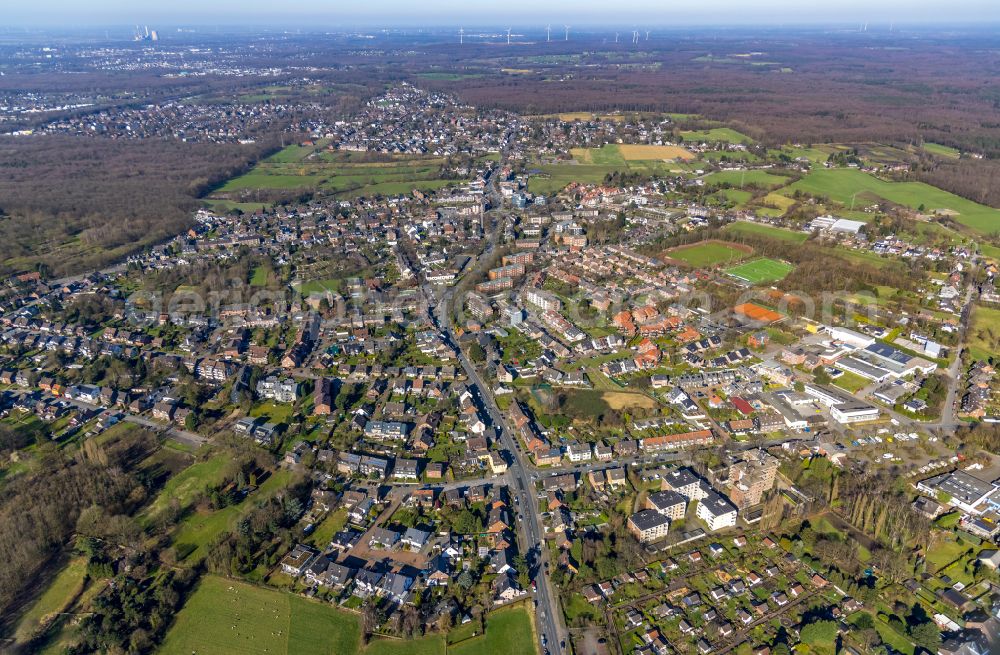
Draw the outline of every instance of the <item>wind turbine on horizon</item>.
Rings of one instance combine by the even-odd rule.
[[[566,25],[564,26],[565,30],[565,41],[568,41],[570,26],[568,25]]]
[[[546,30],[547,38],[547,42],[551,42],[551,25],[547,25]]]
[[[464,44],[464,28],[460,28],[459,32],[460,38],[460,45]]]
[[[511,29],[509,26],[506,31],[507,35],[507,45],[511,45]]]

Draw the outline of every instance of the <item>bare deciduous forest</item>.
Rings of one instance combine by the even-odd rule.
[[[106,264],[114,254],[121,256],[141,246],[155,243],[182,231],[190,221],[200,193],[245,169],[261,151],[262,147],[139,140],[122,141],[53,136],[28,139],[7,138],[0,141],[0,254],[4,273],[33,268],[38,261],[55,277]]]

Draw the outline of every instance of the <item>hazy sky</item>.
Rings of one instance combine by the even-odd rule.
[[[186,24],[294,24],[303,26],[452,24],[481,25],[533,25],[547,22],[580,26],[642,23],[647,25],[780,23],[893,21],[899,24],[935,22],[1000,22],[1000,0],[615,0],[435,0],[31,0],[9,0],[3,11],[3,23],[8,25],[125,24],[141,23]]]

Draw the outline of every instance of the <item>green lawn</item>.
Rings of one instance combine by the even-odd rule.
[[[462,641],[449,648],[444,635],[434,634],[415,639],[375,639],[362,650],[360,643],[360,621],[358,617],[329,605],[288,593],[207,574],[182,608],[159,651],[161,655],[209,654],[214,655],[283,655],[356,655],[491,655],[536,655],[535,638],[528,609],[523,605],[501,609],[487,615],[486,635],[465,639],[470,631],[460,626],[454,632]]]
[[[314,150],[310,147],[291,146],[258,164],[250,171],[226,182],[214,194],[230,194],[247,190],[272,189],[322,188],[343,197],[383,194],[388,195],[408,194],[415,189],[432,191],[458,182],[439,178],[443,158],[400,156],[387,161],[366,161],[353,153],[320,152],[315,157],[304,158]]]
[[[184,508],[190,505],[196,495],[222,482],[226,465],[231,460],[226,454],[219,454],[207,460],[195,463],[168,480],[156,498],[142,515],[142,522],[148,523],[169,507],[172,502],[177,501],[180,507]]]
[[[268,269],[263,266],[258,266],[253,269],[250,281],[250,285],[256,287],[263,287],[267,285]]]
[[[195,564],[204,557],[206,546],[219,535],[230,528],[249,505],[245,502],[237,505],[232,505],[207,513],[194,513],[185,518],[178,527],[173,538],[174,546],[182,552],[192,546],[195,547],[184,558],[185,562]],[[291,477],[291,471],[281,470],[271,474],[248,500],[253,502],[270,496],[284,487]]]
[[[536,655],[537,649],[531,619],[525,605],[495,610],[487,615],[486,635],[464,641],[448,649],[449,655]]]
[[[331,512],[316,528],[308,537],[308,541],[320,548],[325,548],[337,533],[343,529],[346,523],[347,513],[347,509],[342,507]]]
[[[750,186],[755,186],[763,188],[777,188],[787,184],[788,178],[762,170],[748,170],[744,171],[732,170],[714,172],[704,177],[705,184],[710,187],[714,186],[727,185],[739,188]]]
[[[915,209],[923,206],[926,212],[939,211],[958,212],[952,217],[958,222],[982,234],[990,234],[1000,229],[1000,210],[982,205],[921,182],[887,182],[855,169],[816,169],[798,181],[788,186],[783,192],[790,193],[798,190],[819,197],[827,197],[850,208],[853,198],[855,207],[862,206],[876,197]]]
[[[946,538],[938,541],[927,551],[926,560],[929,568],[932,572],[936,572],[950,564],[962,555],[971,545],[959,541],[955,538],[950,536]]]
[[[983,256],[996,262],[1000,262],[1000,247],[994,246],[990,244],[982,243],[979,246]]]
[[[866,379],[861,376],[849,371],[844,371],[842,375],[834,380],[833,384],[853,394],[857,393],[873,382]]]
[[[730,128],[722,127],[705,130],[698,130],[684,131],[680,132],[680,136],[686,141],[707,142],[752,143],[753,139]]]
[[[795,267],[791,264],[767,258],[761,258],[726,269],[727,274],[741,279],[753,284],[758,284],[779,281],[788,275]]]
[[[973,309],[970,328],[968,334],[969,347],[973,357],[978,360],[983,360],[1000,355],[1000,310],[977,305]]]
[[[706,267],[724,264],[739,260],[748,256],[745,251],[722,243],[706,242],[680,247],[667,251],[666,256],[686,263],[695,267]]]
[[[328,291],[334,293],[338,292],[342,285],[342,280],[333,278],[328,279],[313,280],[302,283],[298,288],[299,292],[304,296],[308,296],[312,294],[322,294]]]
[[[189,655],[193,653],[219,655],[280,655],[284,653],[299,655],[348,655],[358,652],[360,640],[360,625],[357,617],[326,604],[283,592],[257,587],[233,580],[206,575],[178,614],[159,652],[163,654]]]
[[[364,655],[445,655],[447,651],[444,635],[434,634],[412,639],[401,639],[379,638],[372,640],[364,651]]]
[[[257,404],[251,408],[250,415],[254,417],[264,417],[268,422],[280,424],[281,423],[289,423],[294,409],[294,404],[290,403],[279,403],[271,401],[265,401]]]
[[[286,147],[282,150],[269,157],[266,161],[270,163],[291,163],[300,162],[315,151],[315,147],[307,146],[302,146],[295,144]]]
[[[785,154],[795,160],[803,158],[807,159],[813,163],[819,163],[827,161],[831,153],[834,149],[828,146],[826,147],[799,147],[787,146],[776,152]],[[773,154],[774,150],[768,153]]]
[[[742,234],[758,236],[763,236],[769,238],[797,243],[802,243],[809,237],[806,233],[789,230],[768,225],[739,221],[725,226],[724,231],[735,234]]]
[[[38,633],[51,619],[56,613],[64,611],[74,599],[83,589],[86,583],[87,563],[83,557],[70,561],[64,569],[59,573],[46,590],[20,619],[15,632],[15,638],[18,643],[25,643]]]
[[[958,159],[961,155],[960,151],[954,148],[940,144],[929,142],[925,142],[922,147],[926,151],[932,154],[952,159]]]
[[[881,619],[877,618],[874,622],[875,629],[879,634],[883,641],[894,649],[906,655],[913,655],[915,651],[915,647],[909,639],[900,634]]]
[[[753,194],[749,191],[729,188],[731,189],[720,189],[714,194],[722,201],[727,201],[732,203],[738,207],[743,206],[753,198]]]

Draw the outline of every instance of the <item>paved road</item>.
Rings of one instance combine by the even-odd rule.
[[[455,351],[471,387],[475,390],[482,408],[489,416],[492,427],[496,430],[500,441],[513,459],[505,476],[519,513],[523,518],[518,524],[523,554],[528,562],[532,577],[536,582],[535,596],[538,626],[543,653],[566,653],[563,644],[568,634],[562,622],[562,615],[557,598],[546,571],[548,551],[544,544],[544,537],[532,473],[534,469],[526,461],[490,390],[478,371],[459,347],[450,312],[454,289],[449,286],[436,298],[429,285],[423,284],[421,288],[426,297],[430,318]],[[502,200],[495,190],[495,173],[487,182],[486,193],[497,208]],[[493,230],[481,254],[492,252],[499,240],[500,230]],[[479,255],[465,275],[477,275],[484,259]],[[506,146],[499,159],[501,168],[507,151]]]
[[[164,433],[172,439],[193,448],[197,448],[205,444],[208,440],[207,438],[195,433],[166,425],[143,417],[131,414],[126,414],[125,421],[137,424]]]

